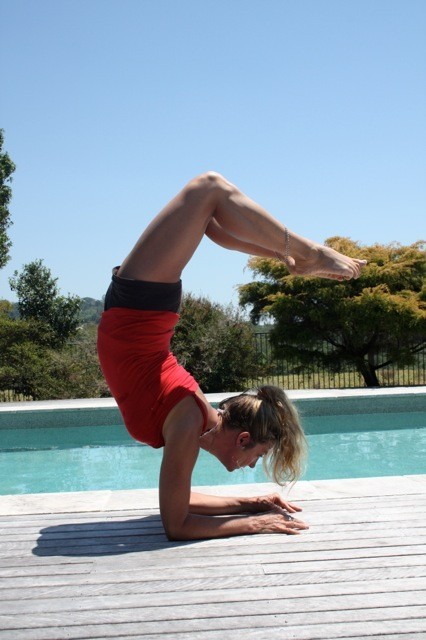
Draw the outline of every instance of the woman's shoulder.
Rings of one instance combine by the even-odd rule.
[[[204,419],[202,432],[205,432],[213,428],[217,424],[218,420],[218,414],[217,410],[210,404],[205,396],[202,391],[199,389],[194,393],[195,399],[203,414]]]

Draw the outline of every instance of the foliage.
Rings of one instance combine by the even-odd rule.
[[[10,258],[9,251],[12,244],[7,234],[7,230],[12,223],[8,206],[12,196],[12,191],[9,184],[12,180],[12,175],[16,168],[14,164],[7,153],[3,151],[4,135],[3,129],[0,129],[0,268],[4,267]]]
[[[275,319],[275,325],[270,335],[276,354],[306,368],[321,364],[336,373],[349,364],[362,374],[367,386],[378,386],[377,370],[394,362],[401,366],[411,363],[415,354],[426,347],[426,317],[425,252],[421,241],[407,247],[394,244],[363,247],[347,238],[333,237],[325,243],[341,252],[354,257],[365,258],[369,261],[358,280],[338,282],[316,278],[291,277],[283,263],[271,259],[251,258],[248,265],[261,279],[240,287],[240,303],[245,306],[251,305],[251,317],[254,322],[265,316]],[[324,351],[324,344],[332,348]]]
[[[180,318],[172,343],[173,351],[180,362],[195,378],[205,392],[234,391],[244,386],[247,378],[254,378],[262,373],[257,361],[253,338],[253,331],[250,323],[242,319],[241,314],[230,306],[224,307],[203,297],[195,297],[187,293],[183,298]]]
[[[5,311],[3,305],[3,311],[0,315],[0,389],[8,389],[17,394],[21,394],[35,398],[44,397],[44,390],[49,383],[49,376],[47,363],[48,357],[48,344],[50,340],[49,330],[45,325],[36,321],[14,320]]]
[[[9,303],[2,301],[0,305],[0,390],[8,390],[8,395],[17,396],[22,395],[35,400],[107,396],[109,393],[100,370],[96,349],[96,325],[86,325],[78,331],[72,342],[68,342],[63,346],[54,348],[50,346],[52,341],[50,328],[44,323],[33,319],[13,319],[8,312]]]
[[[50,269],[44,266],[42,260],[36,260],[25,265],[21,273],[15,271],[13,277],[9,280],[11,289],[16,292],[18,299],[18,309],[20,318],[28,320],[32,319],[45,324],[50,330],[51,339],[50,346],[62,346],[70,336],[75,335],[79,322],[79,312],[81,304],[80,299],[76,296],[60,296],[56,278],[52,277]]]
[[[104,309],[104,300],[99,300],[89,297],[80,298],[80,307],[78,319],[79,325],[84,324],[91,324],[93,323],[98,324]],[[11,307],[10,315],[14,318],[19,318],[20,315],[17,303],[10,303]]]
[[[81,305],[79,317],[79,322],[83,324],[90,323],[98,323],[104,308],[104,300],[97,300],[89,297],[85,297],[81,299]]]
[[[0,307],[4,311],[0,316],[0,389],[9,390],[15,394],[23,394],[36,400],[47,399],[108,396],[109,392],[100,370],[96,349],[96,335],[97,327],[94,323],[81,325],[73,337],[60,346],[51,347],[51,328],[44,322],[28,319],[13,319],[10,315],[11,303],[4,302]],[[191,372],[206,392],[241,389],[245,385],[247,378],[255,378],[264,373],[263,369],[258,365],[251,324],[243,320],[238,312],[230,307],[225,308],[206,299],[186,295],[183,300],[180,320],[173,341],[173,349],[181,363]]]
[[[52,388],[51,392],[55,398],[90,398],[111,396],[101,371],[98,358],[96,345],[97,333],[97,324],[86,324],[79,328],[72,341],[68,341],[61,350],[52,350],[51,357],[51,366],[57,383]]]

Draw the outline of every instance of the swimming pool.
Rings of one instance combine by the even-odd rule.
[[[130,438],[122,425],[74,426],[1,429],[0,471],[0,495],[114,489],[152,488],[157,486],[162,452],[136,443]],[[363,413],[324,415],[306,415],[303,420],[309,443],[309,458],[304,480],[417,474],[426,473],[426,413],[422,411],[385,413]],[[256,483],[268,481],[260,463],[256,469],[246,469],[228,473],[215,458],[201,450],[193,475],[193,485]]]

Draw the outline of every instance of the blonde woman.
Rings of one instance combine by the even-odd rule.
[[[159,484],[160,510],[166,535],[172,540],[211,538],[244,534],[273,533],[297,534],[308,526],[292,514],[301,511],[299,507],[284,500],[277,494],[259,497],[218,497],[191,492],[191,476],[200,448],[212,454],[230,471],[247,466],[254,467],[259,459],[264,457],[273,479],[278,483],[295,480],[299,475],[305,440],[296,412],[282,390],[275,387],[261,387],[256,391],[227,399],[217,410],[210,405],[192,376],[179,365],[170,350],[170,341],[177,322],[181,296],[181,274],[204,235],[223,247],[253,255],[278,258],[284,261],[292,274],[311,275],[340,280],[358,277],[365,262],[350,258],[299,236],[288,229],[219,174],[210,171],[194,179],[153,219],[121,266],[114,269],[98,334],[98,351],[103,372],[122,414],[127,429],[134,438],[151,446],[164,448]]]

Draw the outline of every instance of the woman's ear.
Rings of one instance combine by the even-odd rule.
[[[250,433],[246,431],[239,433],[237,439],[236,443],[240,448],[244,449],[252,445],[252,439]]]

